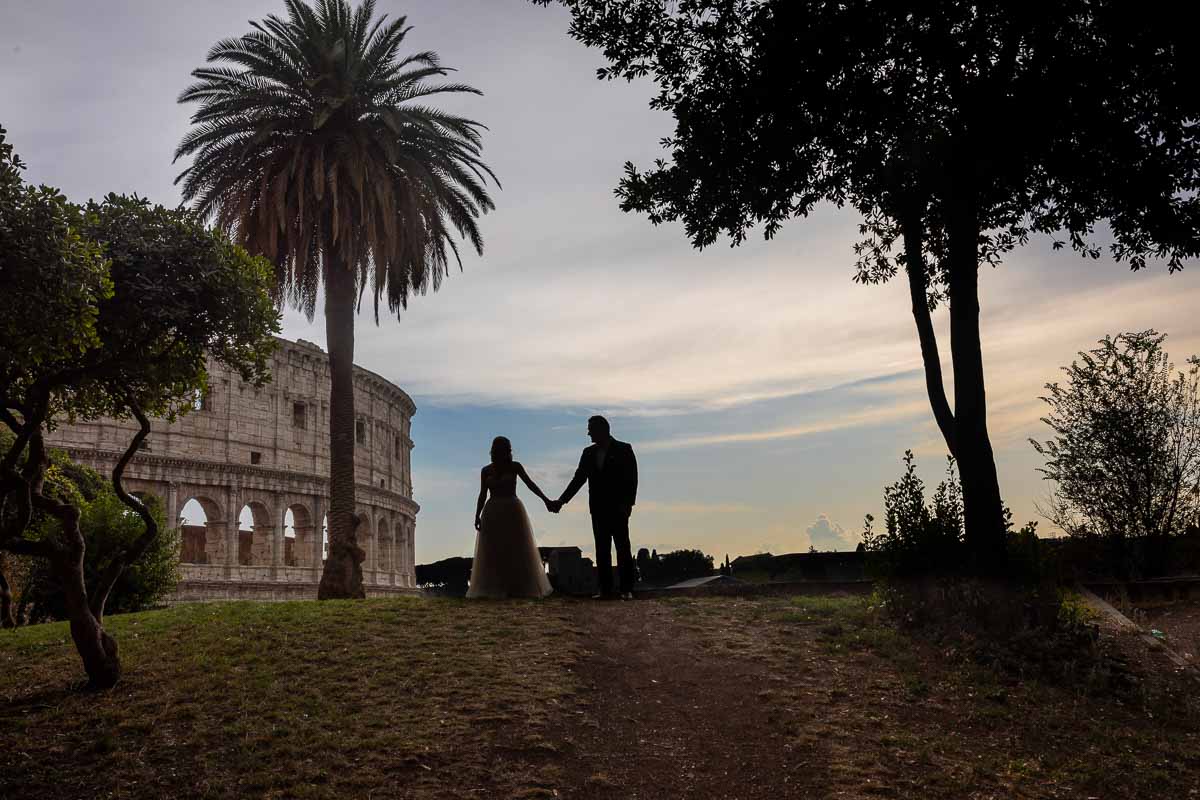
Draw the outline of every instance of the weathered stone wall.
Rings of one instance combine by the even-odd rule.
[[[190,529],[178,600],[254,597],[267,599],[314,595],[324,556],[323,531],[328,501],[328,429],[329,375],[327,355],[313,343],[280,340],[272,367],[273,381],[260,389],[243,383],[238,375],[214,363],[209,364],[210,386],[193,411],[172,424],[154,419],[147,443],[126,469],[127,489],[157,494],[164,502],[169,520],[178,521],[180,510],[193,498],[202,506],[208,523],[202,530]],[[415,588],[415,518],[419,508],[412,500],[410,423],[416,407],[407,394],[375,373],[355,367],[359,543],[368,554],[363,571],[370,595]],[[109,473],[137,429],[132,423],[107,419],[62,426],[50,438],[50,445],[65,449],[77,460]],[[254,518],[253,531],[239,533],[239,516],[248,505]],[[285,536],[285,516],[292,511],[294,535]]]

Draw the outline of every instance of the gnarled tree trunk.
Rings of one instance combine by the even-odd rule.
[[[114,687],[121,677],[121,665],[116,641],[105,631],[99,618],[93,613],[88,601],[83,569],[84,551],[82,546],[83,538],[78,526],[78,512],[74,514],[73,530],[67,530],[68,521],[64,520],[63,538],[68,541],[78,540],[79,545],[71,544],[68,550],[51,559],[51,565],[63,588],[71,635],[89,679],[89,686],[98,690]]]
[[[361,566],[366,553],[358,547],[356,538],[355,443],[356,422],[353,379],[355,292],[355,275],[350,266],[331,255],[325,274],[325,318],[331,381],[330,398],[330,501],[328,515],[329,550],[318,589],[318,599],[365,598]]]

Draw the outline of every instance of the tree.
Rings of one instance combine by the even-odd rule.
[[[1151,330],[1107,336],[1064,369],[1067,383],[1046,383],[1048,395],[1042,398],[1052,409],[1043,420],[1055,434],[1044,442],[1030,440],[1036,451],[1047,459],[1041,472],[1053,486],[1048,506],[1039,509],[1045,517],[1071,535],[1119,539],[1143,537],[1160,540],[1183,531],[1200,517],[1200,357],[1190,357],[1184,370],[1176,371],[1162,345],[1167,336]]]
[[[373,0],[352,9],[346,0],[286,0],[288,20],[270,15],[246,35],[217,42],[206,58],[214,66],[193,71],[197,82],[182,93],[180,103],[198,103],[191,130],[178,147],[175,157],[195,156],[181,176],[184,197],[250,250],[275,261],[275,298],[295,304],[311,318],[322,286],[331,378],[329,551],[318,592],[319,598],[364,597],[361,566],[366,554],[357,546],[355,504],[354,314],[363,292],[371,286],[377,324],[382,299],[393,314],[405,308],[410,294],[439,288],[452,255],[462,268],[454,230],[483,253],[476,218],[494,207],[485,185],[494,176],[481,160],[480,124],[422,104],[431,95],[480,92],[464,84],[431,82],[449,73],[432,51],[398,56],[407,32],[404,19],[375,18]]]
[[[86,543],[84,558],[84,585],[93,586],[101,579],[104,567],[119,553],[133,545],[145,530],[143,520],[120,500],[109,481],[89,467],[72,462],[64,451],[50,450],[44,492],[61,499],[70,494],[80,511],[80,530]],[[125,613],[152,608],[175,589],[179,578],[178,535],[174,527],[167,524],[161,499],[148,495],[143,501],[160,531],[139,558],[131,562],[113,585],[106,603],[106,613]],[[17,617],[32,622],[68,619],[62,585],[48,561],[31,558],[22,581]],[[57,523],[54,518],[36,512],[25,536],[38,541],[56,536]]]
[[[789,218],[806,216],[820,201],[852,205],[863,217],[856,281],[883,282],[905,269],[934,417],[961,472],[968,551],[978,571],[1003,570],[1005,555],[1003,504],[988,432],[979,314],[978,270],[1039,233],[1095,259],[1102,251],[1091,239],[1097,222],[1108,222],[1113,258],[1140,270],[1150,258],[1164,258],[1173,272],[1200,251],[1200,164],[1198,72],[1189,32],[1168,6],[1138,6],[1107,0],[1055,0],[1040,4],[927,2],[893,3],[798,0],[557,0],[572,12],[571,35],[602,50],[609,63],[599,78],[652,78],[659,88],[651,106],[674,114],[677,129],[663,144],[670,154],[644,173],[629,163],[618,191],[623,210],[646,212],[652,222],[681,221],[694,246],[706,247],[727,233],[735,246],[759,223],[769,239]],[[930,309],[948,299],[954,403],[947,399]]]
[[[656,552],[643,562],[639,562],[639,568],[644,581],[651,583],[669,584],[692,578],[708,576],[714,573],[714,558],[698,550],[679,550],[665,553],[660,556]]]
[[[171,418],[189,408],[192,392],[204,386],[206,356],[226,364],[257,385],[265,382],[278,317],[268,293],[270,265],[206,229],[192,213],[150,206],[145,200],[108,195],[103,202],[74,207],[54,189],[25,186],[20,177],[21,164],[0,132],[0,419],[12,433],[12,442],[0,456],[0,551],[46,560],[60,585],[73,640],[93,687],[112,687],[121,677],[117,644],[102,625],[112,587],[157,541],[161,526],[150,509],[122,487],[122,473],[149,433],[149,414]],[[43,434],[64,417],[137,419],[139,428],[112,472],[112,491],[144,524],[139,537],[112,552],[89,587],[84,568],[87,541],[81,527],[81,497],[78,492],[47,492],[51,464]],[[54,523],[44,536],[30,530],[36,516]]]

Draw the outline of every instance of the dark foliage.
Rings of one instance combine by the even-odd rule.
[[[46,491],[60,498],[74,496],[80,508],[80,528],[86,543],[83,566],[85,585],[94,586],[101,582],[109,564],[132,546],[144,531],[142,519],[121,502],[110,483],[94,470],[71,460],[63,451],[51,450]],[[124,570],[113,585],[106,604],[106,614],[125,613],[156,608],[178,583],[178,532],[166,524],[164,509],[160,498],[148,495],[143,501],[162,530],[137,561]],[[17,585],[17,617],[25,622],[32,623],[68,619],[63,583],[45,559],[30,559],[26,573]],[[27,537],[40,539],[56,535],[56,520],[36,513]]]
[[[884,488],[885,526],[883,532],[875,529],[873,515],[867,514],[862,536],[864,548],[870,555],[869,563],[873,572],[883,578],[910,578],[915,576],[959,574],[964,563],[963,509],[961,489],[952,458],[948,459],[946,479],[939,484],[934,493],[932,506],[926,504],[924,483],[916,474],[915,460],[911,451],[906,451],[904,458],[905,473],[897,482]]]
[[[649,584],[668,585],[693,578],[710,576],[715,573],[714,558],[697,549],[672,551],[661,555],[656,552],[651,556],[643,549],[638,554],[637,565],[642,581]]]
[[[1066,368],[1066,384],[1048,383],[1045,401],[1052,410],[1043,420],[1054,433],[1044,442],[1030,440],[1037,452],[1047,459],[1042,471],[1051,485],[1049,499],[1038,509],[1053,523],[1093,551],[1105,568],[1126,578],[1165,573],[1169,568],[1173,539],[1200,521],[1200,358],[1191,357],[1183,371],[1176,371],[1162,345],[1166,337],[1151,330],[1106,337]]]
[[[54,189],[24,185],[21,164],[0,132],[0,422],[12,435],[0,458],[0,548],[13,555],[44,560],[57,580],[74,642],[94,688],[111,688],[121,677],[117,645],[101,623],[116,583],[160,541],[162,517],[122,487],[122,473],[150,433],[149,414],[170,418],[189,409],[192,393],[204,387],[208,357],[224,363],[255,384],[264,383],[278,317],[268,293],[270,266],[205,227],[193,213],[152,206],[141,198],[112,195],[83,207],[73,205]],[[121,544],[111,538],[112,551],[97,553],[95,583],[87,584],[87,526],[125,528],[125,514],[102,494],[92,478],[52,480],[58,469],[46,449],[45,435],[62,418],[136,419],[138,429],[113,470],[111,493],[141,524],[141,530]],[[0,616],[11,622],[11,585],[0,579]],[[83,491],[98,493],[89,504]]]
[[[452,557],[429,564],[416,565],[416,584],[427,590],[434,590],[445,595],[460,597],[466,595],[473,559],[462,557]]]
[[[966,552],[979,572],[1003,571],[1006,554],[1003,506],[988,432],[979,322],[978,270],[1038,234],[1097,259],[1103,249],[1092,237],[1097,223],[1108,223],[1112,256],[1136,269],[1159,257],[1174,271],[1200,252],[1200,62],[1191,57],[1194,35],[1171,4],[1133,4],[1109,0],[1056,0],[1034,4],[999,2],[830,3],[808,0],[556,0],[572,13],[571,35],[605,53],[599,78],[652,79],[659,89],[650,105],[674,115],[676,131],[662,142],[668,155],[646,171],[628,163],[618,193],[623,209],[645,212],[653,223],[680,221],[695,246],[704,247],[726,234],[737,244],[757,225],[769,238],[787,221],[823,202],[852,205],[864,218],[855,279],[872,284],[906,271],[934,417],[961,471]],[[945,391],[930,308],[943,297],[949,300],[954,410]]]

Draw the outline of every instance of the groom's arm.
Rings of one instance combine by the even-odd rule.
[[[586,466],[587,452],[586,448],[581,456],[579,465],[573,478],[556,503],[560,507],[569,502],[577,493],[587,481],[587,471]]]

